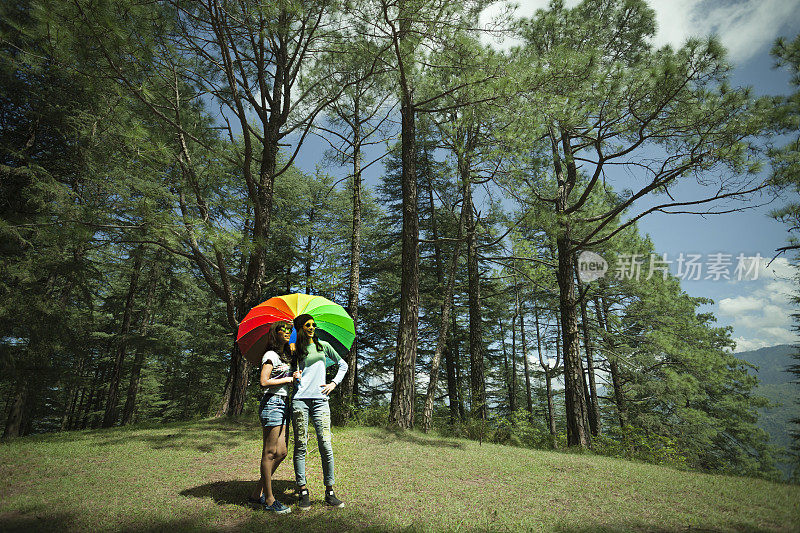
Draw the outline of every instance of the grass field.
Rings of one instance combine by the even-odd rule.
[[[301,514],[295,505],[291,456],[278,468],[275,485],[279,499],[294,506],[291,515],[277,517],[249,507],[244,502],[256,479],[260,450],[260,430],[254,421],[206,420],[199,422],[42,435],[0,443],[0,531],[28,530],[47,531],[81,530],[124,531],[244,530],[299,533],[305,531],[547,531],[570,532],[609,531],[800,531],[800,487],[752,479],[701,474],[585,454],[548,452],[374,428],[334,428],[337,494],[348,505],[343,509],[325,509],[319,456],[312,435],[309,443],[308,476],[313,509]]]

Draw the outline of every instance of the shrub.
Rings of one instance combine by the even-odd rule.
[[[349,420],[356,426],[387,427],[389,424],[389,403],[377,404],[355,409],[354,408],[353,415]]]
[[[474,440],[532,448],[550,448],[549,432],[539,424],[531,423],[527,411],[520,410],[507,416],[494,417],[486,421],[468,418],[455,424],[449,424],[443,425],[438,428],[439,433],[445,436],[459,437]]]
[[[688,464],[687,458],[676,441],[668,437],[652,433],[648,433],[641,429],[629,425],[624,428],[614,427],[609,428],[607,432],[595,438],[594,443],[594,449],[597,454],[643,461],[648,463],[685,468]]]

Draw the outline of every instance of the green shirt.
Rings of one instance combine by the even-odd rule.
[[[321,392],[322,388],[326,383],[325,378],[326,367],[338,363],[339,369],[333,380],[338,386],[348,369],[347,362],[342,358],[338,354],[330,344],[324,341],[319,341],[323,350],[318,350],[312,341],[307,347],[307,355],[299,364],[299,368],[303,372],[294,399],[327,399],[328,397]]]

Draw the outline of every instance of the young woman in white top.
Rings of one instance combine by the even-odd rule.
[[[264,388],[259,410],[260,418],[263,429],[263,448],[260,466],[261,477],[258,485],[249,499],[250,503],[263,505],[265,510],[281,514],[290,513],[291,509],[274,498],[272,487],[272,476],[287,454],[287,426],[290,420],[290,406],[288,402],[290,388],[293,380],[291,369],[292,354],[289,342],[292,326],[287,322],[276,322],[269,327],[266,351],[262,359],[260,378],[260,384]]]

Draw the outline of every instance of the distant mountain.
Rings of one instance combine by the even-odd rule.
[[[799,349],[791,345],[780,345],[751,351],[742,352],[734,354],[739,358],[755,365],[758,369],[750,369],[750,373],[759,377],[760,383],[756,392],[776,405],[775,407],[760,409],[759,426],[769,433],[771,443],[787,449],[791,443],[789,432],[791,418],[800,418],[800,407],[797,403],[800,399],[800,385],[791,382],[796,379],[795,375],[787,371],[788,366],[796,362],[792,356]],[[790,470],[788,465],[781,463],[780,468],[784,473],[788,474]]]
[[[757,371],[750,372],[758,376],[762,384],[778,385],[788,383],[795,377],[787,371],[787,367],[794,362],[792,356],[799,348],[791,345],[778,345],[755,350],[742,352],[734,354],[739,358],[747,361],[759,367]]]

